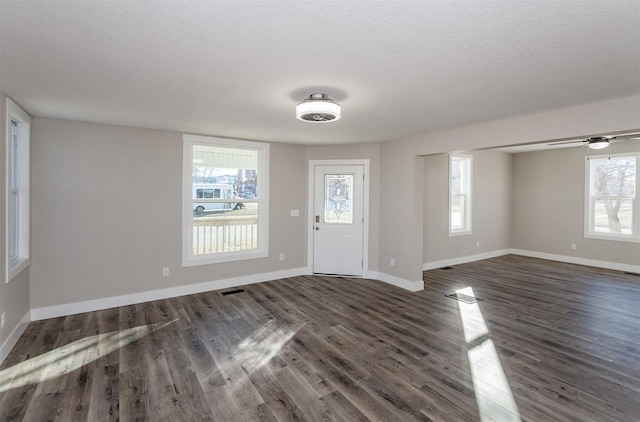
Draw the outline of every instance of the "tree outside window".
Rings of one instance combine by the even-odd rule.
[[[637,187],[638,183],[637,162],[639,157],[635,155],[617,155],[613,156],[601,156],[587,157],[588,193],[588,201],[586,237],[607,237],[625,239],[631,239],[638,238],[638,224]]]

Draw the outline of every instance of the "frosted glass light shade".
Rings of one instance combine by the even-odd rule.
[[[296,107],[296,118],[302,121],[318,123],[323,123],[340,120],[341,116],[341,106],[328,98],[326,94],[312,94],[309,98],[300,103]]]
[[[594,140],[590,141],[588,145],[590,149],[595,149],[597,150],[607,148],[609,145],[609,140],[607,139],[600,139],[598,140]]]

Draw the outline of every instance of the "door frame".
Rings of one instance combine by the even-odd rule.
[[[370,159],[338,159],[334,160],[308,160],[308,200],[307,207],[308,211],[307,220],[307,263],[306,274],[313,274],[314,250],[314,193],[315,171],[315,166],[362,166],[364,175],[363,192],[363,219],[364,217],[362,252],[363,266],[362,277],[364,278],[369,272],[368,258],[369,240],[369,196],[370,186],[369,182],[370,178]]]

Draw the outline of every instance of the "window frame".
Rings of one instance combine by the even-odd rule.
[[[182,266],[186,267],[261,258],[268,257],[269,233],[269,155],[270,145],[267,143],[197,135],[183,134],[183,141],[182,216]],[[258,151],[257,170],[259,176],[257,181],[258,197],[247,201],[258,202],[258,247],[253,250],[225,252],[197,255],[193,254],[193,169],[193,145],[202,145],[216,147],[251,150]]]
[[[31,254],[30,247],[30,147],[31,117],[7,96],[6,103],[6,141],[5,145],[6,159],[5,226],[6,230],[5,243],[5,283],[8,283],[29,266]],[[17,141],[17,151],[14,147],[14,139]],[[12,201],[11,195],[15,195],[15,202]],[[14,137],[14,127],[16,132]]]
[[[473,160],[473,156],[468,154],[449,154],[449,160],[448,179],[449,183],[448,196],[448,231],[449,237],[468,235],[472,234],[472,214]],[[463,217],[463,227],[459,229],[453,229],[452,224],[453,201],[455,194],[453,192],[453,163],[454,159],[460,159],[465,160],[468,164],[466,173],[464,176],[464,184],[468,193],[463,194],[465,201],[465,213]]]
[[[640,196],[638,191],[640,188],[640,152],[628,152],[626,153],[606,154],[585,156],[585,180],[584,213],[584,238],[616,241],[640,243]],[[632,234],[597,232],[594,230],[595,220],[593,198],[591,193],[593,184],[592,177],[592,160],[597,160],[624,157],[631,157],[635,158],[636,166],[635,195],[632,199]]]

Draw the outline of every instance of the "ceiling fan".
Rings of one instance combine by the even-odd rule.
[[[629,134],[613,136],[604,136],[592,137],[578,140],[566,141],[554,143],[548,145],[559,145],[576,143],[580,143],[587,144],[589,148],[594,149],[603,149],[608,147],[610,143],[633,142],[640,141],[640,133],[634,134]]]

